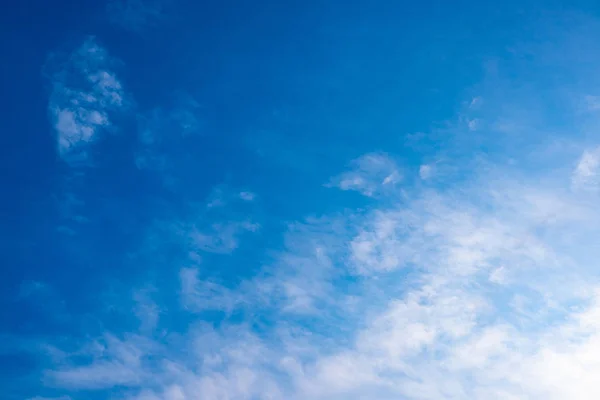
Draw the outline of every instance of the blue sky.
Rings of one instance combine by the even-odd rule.
[[[10,400],[218,400],[341,399],[414,400],[467,399],[597,399],[600,358],[599,200],[600,192],[600,9],[594,2],[526,1],[492,5],[474,1],[407,3],[353,1],[289,2],[199,2],[180,0],[34,1],[4,7],[0,20],[2,139],[2,266],[0,278],[0,397]]]

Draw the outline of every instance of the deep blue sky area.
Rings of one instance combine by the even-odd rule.
[[[550,319],[571,320],[541,299],[553,298],[556,304],[593,304],[592,300],[559,295],[550,272],[535,287],[525,284],[534,270],[568,268],[575,282],[593,282],[578,236],[591,240],[597,232],[583,222],[563,237],[552,233],[578,221],[593,222],[598,162],[596,113],[600,108],[600,40],[600,6],[594,2],[534,1],[483,2],[475,1],[196,1],[183,0],[27,1],[0,5],[0,116],[2,191],[0,198],[0,398],[8,400],[116,399],[120,400],[409,399],[572,398],[596,398],[569,390],[579,382],[569,381],[552,395],[542,372],[528,379],[533,388],[502,372],[482,376],[487,364],[468,364],[457,356],[469,343],[491,343],[482,359],[516,360],[511,347],[533,372],[558,345],[524,340],[507,345],[503,333],[517,337],[548,328]],[[465,303],[477,295],[489,303],[507,302],[490,315]],[[435,386],[424,378],[438,376],[454,378],[455,386]],[[473,310],[473,323],[453,330],[447,326],[471,318],[453,313]],[[407,315],[394,310],[401,302]]]

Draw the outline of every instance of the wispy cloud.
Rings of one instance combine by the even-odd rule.
[[[596,148],[589,150],[585,150],[578,162],[573,172],[572,181],[573,186],[578,189],[591,190],[598,190],[600,182],[600,148]]]
[[[387,155],[382,153],[371,153],[362,156],[352,162],[351,170],[333,178],[328,185],[337,187],[343,190],[355,190],[366,196],[373,197],[388,189],[393,187],[402,180],[402,175],[394,160]]]
[[[87,344],[71,354],[60,369],[46,372],[45,381],[51,386],[75,389],[88,389],[95,390],[114,387],[114,386],[135,387],[148,378],[147,373],[142,367],[146,357],[150,354],[158,351],[156,344],[145,338],[131,334],[127,338],[121,339],[108,334],[103,337]],[[81,364],[81,360],[87,360],[87,364]]]
[[[245,201],[254,201],[256,198],[256,194],[252,192],[246,191],[240,191],[238,195],[240,199],[241,199]]]
[[[288,399],[408,398],[413,399],[545,397],[551,399],[574,398],[595,399],[595,344],[600,338],[600,326],[596,323],[598,287],[592,261],[599,254],[590,247],[598,232],[600,216],[594,204],[568,190],[569,182],[510,176],[500,171],[449,191],[426,189],[413,193],[407,204],[382,206],[364,215],[347,215],[290,227],[288,248],[277,256],[274,267],[265,266],[266,275],[252,279],[252,285],[229,288],[201,278],[200,268],[185,268],[180,271],[182,303],[190,312],[215,309],[229,312],[243,303],[244,308],[276,318],[278,322],[258,331],[245,323],[190,329],[184,342],[187,352],[151,343],[131,335],[118,339],[109,335],[100,341],[89,365],[70,365],[47,373],[54,385],[89,389],[120,386],[136,387],[135,399],[186,397],[245,399],[255,398]],[[405,276],[403,285],[397,286],[400,271]],[[348,290],[349,277],[355,282],[354,290]],[[159,355],[161,362],[149,361]]]
[[[247,221],[237,222],[239,221],[216,222],[207,227],[193,227],[189,237],[193,247],[200,251],[215,253],[230,253],[238,247],[238,241],[240,236],[246,232],[255,232],[260,228],[259,224]]]
[[[240,200],[244,202],[253,202],[257,197],[256,193],[249,191],[241,190],[232,188],[226,185],[219,185],[212,190],[207,200],[207,208],[215,208],[236,205]]]
[[[549,143],[539,145],[544,120],[543,113],[532,122],[520,113],[484,109],[495,101],[488,96],[481,100],[465,102],[466,110],[444,132],[455,141],[440,153],[411,164],[424,166],[441,157],[455,163],[456,178],[438,185],[421,169],[400,171],[393,155],[369,152],[352,163],[349,170],[329,180],[329,186],[356,191],[373,199],[367,209],[349,210],[341,203],[337,213],[305,217],[287,224],[281,245],[269,248],[255,272],[234,282],[224,282],[207,273],[208,258],[227,258],[257,226],[252,214],[227,212],[234,201],[249,206],[241,190],[215,190],[206,200],[161,227],[170,234],[167,241],[161,237],[151,244],[170,243],[184,256],[168,258],[168,264],[177,282],[178,322],[187,327],[156,336],[151,329],[105,333],[73,348],[67,345],[44,374],[47,385],[68,390],[98,390],[130,400],[189,399],[231,400],[378,399],[436,400],[447,399],[596,399],[600,394],[596,381],[600,371],[600,275],[597,270],[600,215],[595,194],[581,188],[594,188],[599,163],[596,146],[574,156],[571,149]],[[494,155],[489,149],[500,149],[508,143],[518,150]],[[515,132],[529,132],[526,150],[516,145],[525,142]],[[427,142],[444,136],[423,134],[417,139]],[[150,318],[151,324],[160,327],[162,319]],[[146,314],[137,305],[133,317]],[[461,150],[464,157],[446,157]],[[483,121],[473,129],[469,122],[474,120]],[[149,299],[141,297],[137,302],[144,305]],[[218,316],[204,320],[204,313]],[[556,126],[552,115],[548,126]]]
[[[124,92],[121,84],[111,69],[113,63],[105,49],[96,43],[95,38],[89,38],[81,46],[68,56],[64,62],[58,62],[59,56],[55,54],[51,59],[51,69],[56,69],[48,75],[51,80],[52,90],[49,103],[49,110],[57,135],[57,147],[61,156],[68,161],[86,159],[88,145],[98,139],[98,134],[111,127],[110,115],[125,106]]]
[[[134,313],[140,321],[140,331],[144,333],[151,333],[158,326],[161,310],[157,303],[152,298],[152,294],[157,290],[152,287],[146,287],[144,288],[135,290],[133,294],[133,299],[135,303],[134,309]]]
[[[424,180],[430,179],[433,176],[434,172],[434,166],[430,164],[424,164],[419,167],[419,177]]]
[[[261,227],[259,223],[254,220],[254,206],[253,201],[256,196],[253,192],[244,192],[226,185],[218,185],[210,192],[204,203],[204,207],[197,205],[195,222],[191,223],[182,220],[182,233],[187,239],[190,251],[200,253],[204,252],[218,254],[230,254],[238,248],[241,238],[249,234],[257,233]]]
[[[238,293],[226,288],[218,283],[207,280],[201,280],[199,277],[199,270],[196,268],[189,268],[185,267],[180,271],[181,291],[181,299],[184,307],[192,311],[219,310],[227,312],[231,312],[239,301]]]

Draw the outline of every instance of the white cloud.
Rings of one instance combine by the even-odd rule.
[[[150,340],[136,335],[131,335],[123,339],[108,334],[103,337],[90,343],[70,355],[69,359],[63,362],[61,368],[45,372],[45,382],[51,386],[75,389],[97,390],[116,386],[135,387],[146,379],[146,372],[143,367],[144,357],[158,350],[157,345]],[[81,364],[82,359],[88,359],[87,364]]]
[[[252,192],[244,191],[243,191],[239,193],[240,200],[241,199],[245,201],[251,201],[255,200],[256,196],[256,194]]]
[[[584,202],[568,189],[568,181],[553,181],[553,187],[535,177],[523,182],[520,177],[507,177],[504,170],[497,177],[486,172],[486,178],[448,192],[428,190],[415,194],[409,202],[387,206],[364,215],[347,215],[291,225],[284,250],[262,275],[231,290],[208,280],[201,280],[195,267],[180,270],[182,304],[190,311],[231,310],[243,304],[245,311],[273,316],[276,323],[256,333],[248,324],[193,328],[169,349],[145,343],[137,336],[101,341],[89,365],[65,365],[46,375],[55,385],[70,388],[132,387],[133,399],[195,398],[210,399],[396,399],[481,399],[500,398],[595,399],[599,394],[595,383],[600,363],[599,287],[593,261],[599,256],[594,246],[600,215],[593,203]],[[347,277],[362,280],[354,296],[348,296]]]
[[[578,162],[572,177],[572,183],[575,189],[597,190],[600,183],[600,148],[589,150],[585,150]]]
[[[502,266],[500,266],[492,271],[490,274],[489,279],[492,282],[498,284],[502,284],[506,282],[506,268]]]
[[[238,294],[217,283],[205,280],[200,280],[198,276],[200,271],[196,268],[190,268],[186,267],[181,269],[180,273],[181,293],[181,300],[184,307],[191,311],[198,312],[208,310],[219,310],[227,312],[231,312],[241,299],[237,298]]]
[[[238,247],[240,236],[248,232],[252,233],[258,231],[260,227],[259,224],[247,221],[237,222],[238,221],[216,222],[207,227],[194,227],[189,235],[192,247],[197,250],[212,253],[225,254],[233,252]]]
[[[419,175],[422,180],[427,180],[431,178],[433,176],[434,172],[434,165],[428,164],[424,164],[419,167]]]
[[[134,312],[140,322],[140,331],[146,333],[151,333],[157,327],[161,312],[160,307],[152,300],[152,294],[157,290],[154,288],[145,288],[134,291],[133,295],[133,299],[135,303]]]
[[[206,204],[207,208],[214,208],[239,205],[240,201],[245,202],[253,202],[257,197],[256,193],[249,191],[239,191],[226,185],[218,185],[212,190],[207,199]]]
[[[112,61],[106,51],[96,43],[94,39],[90,38],[84,42],[82,46],[69,55],[67,61],[56,67],[56,72],[51,74],[52,91],[49,103],[49,109],[57,135],[57,146],[60,154],[65,160],[85,159],[87,146],[98,138],[98,133],[111,126],[110,115],[124,106],[124,92],[120,83],[110,69]]]
[[[473,98],[469,104],[469,109],[478,109],[483,103],[483,98],[479,96],[477,96]]]
[[[219,185],[211,191],[204,202],[187,204],[181,216],[173,221],[157,221],[148,234],[148,251],[154,251],[165,243],[176,243],[175,247],[181,259],[181,266],[192,266],[198,264],[204,256],[217,255],[229,255],[233,253],[247,240],[253,236],[258,235],[261,229],[261,224],[257,221],[256,203],[238,198],[238,190],[233,190],[224,185]]]
[[[326,400],[376,399],[380,400],[505,399],[593,400],[600,396],[597,381],[600,371],[600,275],[597,268],[600,215],[595,198],[578,189],[596,186],[597,149],[586,151],[570,177],[547,170],[548,160],[535,164],[542,156],[529,146],[525,157],[515,142],[487,142],[512,145],[511,158],[521,156],[526,169],[519,171],[520,163],[479,168],[481,164],[466,162],[457,181],[403,188],[402,198],[392,188],[399,182],[398,167],[388,156],[370,153],[355,161],[352,170],[331,180],[330,185],[385,200],[364,210],[308,219],[288,226],[283,249],[269,253],[269,262],[253,277],[232,288],[203,277],[203,268],[176,266],[174,274],[179,273],[182,306],[192,314],[188,332],[169,333],[163,338],[125,332],[104,336],[79,350],[60,352],[45,380],[55,386],[77,389],[109,389],[128,399],[164,399],[251,400],[255,399]],[[240,218],[223,217],[208,221],[193,214],[181,229],[187,251],[228,252],[238,246]],[[519,113],[516,119],[501,110],[500,115],[486,115],[475,131],[468,130],[474,115],[462,116],[455,123],[464,134],[456,146],[467,146],[502,125],[502,140],[524,131],[531,143],[540,137],[531,128],[542,124]],[[241,309],[242,321],[225,318],[210,324],[198,321],[199,311]],[[534,112],[512,96],[504,104],[514,104],[528,116]],[[561,153],[550,159],[553,168],[568,156]],[[224,209],[202,205],[202,212]],[[578,161],[569,160],[558,167],[567,168]]]
[[[481,120],[474,118],[476,119],[468,119],[467,122],[468,129],[471,131],[475,131],[478,130],[481,125]]]
[[[329,185],[337,187],[343,190],[355,190],[366,196],[372,197],[382,193],[393,187],[402,180],[402,176],[394,160],[385,154],[381,153],[369,153],[353,161],[351,170],[340,175],[331,180]]]
[[[342,218],[308,218],[304,221],[290,224],[284,238],[285,247],[282,252],[278,253],[275,262],[266,268],[266,274],[272,278],[254,284],[266,292],[267,299],[271,302],[275,302],[284,314],[293,315],[318,315],[322,317],[330,311],[335,312],[336,304],[348,302],[347,294],[336,293],[333,281],[343,278],[348,272],[343,268],[336,268],[335,260],[345,259],[348,255],[347,240],[350,228],[348,222]]]

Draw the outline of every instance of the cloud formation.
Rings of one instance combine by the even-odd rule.
[[[343,190],[352,190],[357,191],[366,196],[372,197],[377,195],[389,188],[394,186],[402,180],[402,175],[397,166],[394,160],[387,155],[382,153],[370,153],[362,156],[352,162],[352,169],[332,179],[328,185],[335,186]]]
[[[577,164],[572,177],[572,183],[575,188],[587,190],[598,190],[600,182],[600,148],[595,148],[597,149],[585,150],[583,153]]]
[[[111,69],[112,61],[106,50],[96,43],[95,38],[88,38],[80,47],[67,56],[63,62],[58,61],[59,55],[54,55],[50,62],[53,72],[49,74],[52,90],[48,106],[53,125],[57,135],[57,145],[58,151],[62,158],[68,161],[85,159],[87,155],[87,149],[89,145],[98,139],[98,134],[112,127],[110,115],[125,106],[124,92],[121,84]]]
[[[599,144],[547,134],[557,125],[553,115],[537,114],[510,89],[509,96],[481,96],[464,103],[457,117],[433,133],[406,136],[401,154],[370,152],[350,161],[347,171],[321,178],[332,198],[341,199],[322,215],[305,214],[285,221],[274,211],[283,235],[260,242],[254,258],[245,251],[266,225],[253,208],[269,198],[265,193],[222,185],[198,195],[204,201],[166,201],[169,209],[146,226],[139,252],[147,255],[143,273],[160,263],[155,282],[132,289],[133,299],[122,324],[99,323],[74,340],[57,340],[46,348],[47,362],[42,381],[58,393],[89,391],[95,396],[128,400],[316,400],[379,399],[383,400],[502,399],[597,399],[600,393],[596,383],[600,370],[600,275],[597,270],[600,217],[598,191]],[[195,113],[159,110],[140,118],[138,169],[163,172],[167,164],[182,154],[164,156],[175,141],[164,132],[189,133],[196,130]],[[117,107],[114,82],[82,74],[92,96],[106,99],[75,113],[81,103],[66,101],[63,109],[77,115],[100,103],[106,119]],[[82,118],[83,137],[65,149],[84,149],[107,124]],[[354,198],[335,191],[355,191],[368,198],[367,205],[357,209]],[[44,290],[33,280],[21,288],[24,297]],[[586,118],[593,118],[593,99],[584,96],[575,104],[587,103]],[[186,185],[171,185],[177,195],[188,189]]]
[[[594,399],[599,395],[595,383],[599,358],[600,326],[597,322],[599,289],[593,261],[598,255],[592,244],[598,233],[600,217],[594,202],[570,190],[568,181],[497,173],[449,190],[418,189],[402,204],[387,201],[366,214],[334,216],[307,224],[290,226],[288,248],[277,256],[274,267],[266,266],[264,272],[233,290],[201,279],[197,268],[183,268],[180,273],[183,306],[191,312],[213,309],[231,311],[242,309],[273,321],[261,328],[248,322],[225,322],[215,327],[203,324],[190,328],[184,336],[169,344],[135,334],[109,335],[86,347],[87,364],[64,363],[46,374],[56,387],[97,389],[121,386],[132,388],[131,399],[355,399],[478,399],[503,398]],[[385,185],[377,169],[372,176],[362,169],[363,179]]]

